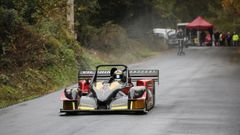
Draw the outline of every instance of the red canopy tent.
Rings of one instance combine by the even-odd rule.
[[[210,38],[212,37],[213,31],[213,25],[204,19],[200,16],[199,16],[192,21],[192,22],[187,25],[186,26],[187,29],[196,30],[197,30],[197,38],[194,38],[194,40],[195,44],[199,44],[199,45],[203,43],[204,42],[200,42],[204,40],[200,40],[200,31],[204,30],[208,30],[210,34]],[[192,37],[191,32],[190,34],[190,40]],[[213,46],[214,43],[213,40],[212,42],[211,40]],[[198,40],[195,40],[196,39]]]
[[[212,24],[208,22],[200,16],[199,16],[186,26],[188,29],[195,29],[199,30],[212,29],[213,27],[213,25]]]

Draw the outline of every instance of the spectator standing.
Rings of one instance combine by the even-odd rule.
[[[225,34],[221,32],[220,33],[219,39],[220,41],[220,46],[225,46]]]
[[[200,46],[204,46],[205,45],[205,41],[206,35],[205,31],[201,31],[200,36]]]
[[[230,32],[228,32],[226,36],[227,44],[227,46],[231,46],[232,37]]]
[[[212,39],[211,38],[211,34],[209,33],[208,32],[205,38],[205,42],[207,46],[210,46],[211,44]]]
[[[238,44],[239,37],[237,33],[235,31],[232,37],[233,45],[233,46],[237,46]]]
[[[219,46],[219,37],[220,33],[219,32],[215,32],[214,35],[215,42],[215,46]]]

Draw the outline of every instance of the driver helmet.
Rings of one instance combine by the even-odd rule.
[[[116,70],[113,75],[114,79],[117,81],[121,81],[123,78],[123,72],[120,70]]]

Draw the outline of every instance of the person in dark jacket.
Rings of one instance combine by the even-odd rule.
[[[231,46],[232,36],[230,32],[228,32],[226,36],[227,44],[229,46]]]
[[[215,45],[218,46],[221,44],[219,42],[220,34],[219,32],[215,32],[214,35],[215,41]]]
[[[183,46],[184,40],[184,36],[185,38],[184,31],[183,33],[182,29],[179,29],[178,33],[177,31],[177,36],[179,43],[178,49],[178,53],[176,54],[181,55],[185,55],[184,51],[183,50],[184,44]]]

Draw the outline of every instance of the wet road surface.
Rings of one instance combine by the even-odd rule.
[[[206,47],[202,48],[193,47],[186,49],[186,56],[178,56],[175,50],[165,51],[158,56],[129,66],[131,69],[142,68],[156,69],[160,69],[160,85],[156,91],[156,107],[146,115],[139,115],[124,113],[111,113],[85,114],[69,116],[61,116],[58,109],[61,108],[61,103],[59,100],[60,91],[29,101],[8,107],[0,110],[0,134],[3,135],[83,135],[121,135],[125,134],[130,135],[240,135],[240,129],[240,65],[235,56],[236,52],[236,48],[211,48]]]

